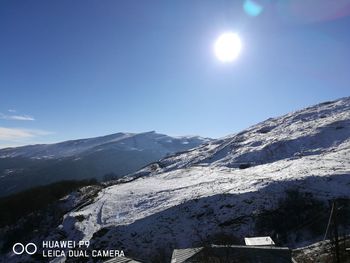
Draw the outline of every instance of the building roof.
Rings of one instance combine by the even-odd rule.
[[[184,261],[190,258],[202,250],[203,250],[203,247],[198,247],[200,248],[194,248],[180,249],[176,249],[173,251],[171,263],[173,263],[186,262]]]
[[[275,244],[271,237],[267,236],[262,236],[264,237],[254,237],[244,238],[246,246],[274,246]]]
[[[224,260],[229,258],[231,260],[228,262],[234,262],[257,263],[255,262],[266,263],[276,262],[283,263],[292,263],[291,252],[290,248],[280,247],[246,246],[213,246],[208,247],[193,248],[181,249],[177,249],[173,251],[172,259],[171,263],[214,262],[219,262],[219,260]]]
[[[133,259],[125,257],[117,257],[113,258],[109,260],[105,261],[105,263],[142,263],[139,261],[137,261]]]

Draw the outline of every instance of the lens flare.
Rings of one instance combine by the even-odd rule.
[[[244,3],[243,8],[244,10],[248,15],[256,17],[256,16],[260,15],[263,10],[263,7],[259,4],[252,0],[246,0]]]

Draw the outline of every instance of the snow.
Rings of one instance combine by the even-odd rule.
[[[0,158],[6,158],[23,157],[35,159],[50,159],[61,158],[101,151],[110,148],[121,148],[132,151],[135,150],[140,151],[146,148],[153,148],[154,151],[164,152],[168,151],[167,146],[162,144],[171,144],[177,141],[181,144],[187,144],[192,143],[195,147],[205,142],[211,141],[209,140],[211,139],[198,137],[199,136],[172,137],[162,134],[158,134],[154,132],[146,132],[144,133],[120,133],[99,137],[85,139],[73,140],[52,144],[31,145],[14,148],[10,148],[0,149]]]
[[[198,147],[166,157],[125,178],[111,182],[96,190],[92,196],[72,194],[66,200],[74,209],[65,215],[62,223],[56,231],[65,233],[64,240],[91,240],[91,247],[107,249],[123,249],[134,252],[141,259],[148,259],[158,251],[170,254],[173,248],[188,248],[210,236],[225,230],[241,240],[248,236],[256,236],[254,225],[255,216],[266,210],[277,208],[278,201],[289,189],[297,189],[303,192],[311,193],[313,197],[324,201],[340,197],[350,198],[350,98],[344,98],[339,100],[320,104],[276,118],[271,118],[255,125],[239,133],[215,140],[203,140],[204,144]],[[116,145],[113,141],[119,138],[98,139],[107,143],[88,149],[92,151],[110,147],[121,147],[139,149],[148,145],[146,138],[154,137],[160,147],[171,140],[181,144],[191,139],[185,136],[182,141],[175,141],[179,138],[151,133],[134,135],[117,135],[123,138]],[[38,151],[32,156],[40,157],[58,154]],[[45,240],[55,239],[57,232],[53,231]],[[0,150],[0,156],[13,153],[9,150]],[[74,145],[79,150],[84,141]],[[307,245],[303,239],[299,245]],[[96,142],[85,143],[91,145]]]
[[[129,133],[119,133],[107,136],[86,139],[74,140],[53,144],[32,145],[14,148],[8,148],[0,150],[0,158],[27,157],[27,158],[42,159],[59,158],[73,156],[100,145],[108,143],[121,141],[134,135],[135,134]]]
[[[82,222],[75,222],[75,229],[84,233],[86,239],[90,239],[95,232],[104,227],[115,225],[125,225],[130,224],[138,220],[191,200],[219,194],[241,194],[249,192],[255,192],[273,183],[280,181],[300,180],[299,188],[305,188],[321,197],[342,196],[350,196],[349,186],[350,182],[350,176],[338,180],[335,175],[349,174],[350,170],[349,158],[350,154],[349,142],[342,150],[325,154],[320,158],[308,156],[297,160],[282,160],[271,164],[267,164],[243,170],[224,167],[192,167],[159,174],[150,177],[140,178],[131,182],[106,188],[101,191],[94,203],[81,210],[71,213],[68,217],[74,217],[78,215],[84,215],[86,219]],[[304,185],[303,180],[312,176],[326,177],[315,185]],[[255,208],[261,207],[259,202],[264,202],[264,198],[256,199]],[[283,189],[275,188],[274,192],[281,193]],[[330,176],[334,176],[334,181]]]
[[[120,178],[164,157],[177,152],[191,149],[207,141],[207,139],[195,137],[191,138],[177,138],[152,132],[134,134],[130,133],[119,133],[101,137],[69,141],[55,144],[41,145],[35,145],[15,148],[11,148],[0,150],[0,196],[4,196],[33,187],[47,184],[63,180],[77,180],[94,178],[100,181],[111,177]],[[11,174],[5,169],[12,169]],[[189,142],[183,145],[183,141]]]
[[[127,247],[136,249],[145,256],[149,255],[149,246],[156,247],[176,239],[177,244],[184,247],[199,239],[197,234],[190,234],[198,228],[209,234],[218,230],[218,225],[232,224],[228,220],[232,219],[225,209],[234,207],[236,219],[241,221],[236,234],[249,232],[252,227],[251,216],[261,210],[274,208],[279,197],[285,194],[286,189],[294,188],[312,193],[318,198],[326,200],[337,197],[350,197],[350,98],[345,98],[340,100],[321,104],[277,118],[267,120],[240,133],[207,143],[194,149],[159,160],[156,171],[150,166],[132,175],[135,180],[110,186],[100,191],[96,199],[89,205],[66,215],[62,227],[70,238],[78,238],[91,239],[96,232],[103,228],[110,229],[102,238],[96,238],[95,243],[107,238],[110,246],[116,246],[120,240]],[[77,215],[83,215],[85,219],[81,221],[74,220]],[[139,238],[134,238],[129,234],[136,232]],[[241,170],[240,164],[250,164]],[[205,213],[207,220],[201,219]]]

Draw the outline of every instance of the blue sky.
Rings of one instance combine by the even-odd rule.
[[[67,0],[1,0],[0,8],[0,147],[37,143],[45,143],[110,134],[116,132],[141,132],[153,130],[171,135],[196,135],[219,137],[234,133],[270,117],[278,116],[319,102],[349,96],[350,69],[350,0],[329,0],[305,1],[273,0],[258,1],[198,0],[160,1],[122,0],[117,1]],[[221,33],[228,31],[238,32],[242,40],[243,48],[238,59],[231,63],[222,63],[215,58],[213,47],[215,40]],[[257,5],[251,14],[246,8],[247,4]]]

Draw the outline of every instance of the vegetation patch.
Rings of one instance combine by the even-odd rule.
[[[255,225],[256,231],[259,235],[266,235],[271,236],[278,245],[292,245],[300,242],[317,238],[323,237],[325,233],[330,215],[331,207],[331,199],[329,202],[321,201],[313,196],[311,193],[307,193],[292,189],[287,191],[285,197],[279,199],[277,208],[273,210],[268,210],[264,211],[257,216]],[[350,220],[350,204],[349,200],[337,200],[341,209],[338,209],[337,215],[338,219],[340,232],[344,231],[349,228]]]
[[[3,254],[10,250],[13,244],[17,242],[25,243],[35,237],[44,237],[61,222],[64,214],[68,212],[66,207],[62,205],[65,202],[60,200],[65,196],[83,186],[96,184],[96,180],[85,180],[81,181],[64,181],[38,187],[8,196],[0,198],[0,250]]]
[[[36,187],[25,191],[8,196],[0,198],[0,228],[13,223],[20,219],[22,217],[34,212],[36,212],[44,208],[72,192],[83,186],[95,184],[97,183],[96,180],[86,180],[78,181],[70,180],[68,181],[63,181],[43,186]]]

